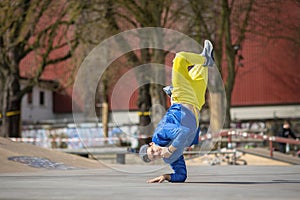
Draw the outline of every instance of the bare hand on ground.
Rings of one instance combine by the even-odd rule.
[[[148,180],[147,183],[161,183],[165,181],[166,179],[166,181],[170,181],[171,178],[169,174],[166,174],[162,175],[153,179]]]

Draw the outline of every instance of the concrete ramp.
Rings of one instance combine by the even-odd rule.
[[[238,148],[237,150],[245,153],[250,154],[267,158],[279,161],[284,162],[295,165],[300,165],[300,158],[299,158],[295,156],[290,155],[281,153],[276,151],[273,152],[273,157],[270,157],[270,150],[262,148],[249,148],[251,149]]]
[[[65,153],[54,150],[42,148],[34,145],[17,142],[14,142],[9,139],[0,137],[0,173],[7,172],[29,172],[42,170],[49,169],[74,169],[95,168],[99,168],[103,167],[101,163],[95,160],[85,158],[78,156]]]

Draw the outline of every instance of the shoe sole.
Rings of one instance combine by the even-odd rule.
[[[207,49],[210,56],[211,54],[212,56],[213,47],[212,43],[208,40],[205,40],[204,47],[204,49]]]
[[[211,58],[214,65],[214,60],[213,51],[214,51],[212,43],[208,40],[205,40],[204,43],[204,49],[206,49],[208,54]]]

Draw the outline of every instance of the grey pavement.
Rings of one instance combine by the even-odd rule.
[[[210,200],[214,199],[231,200],[237,199],[241,200],[256,199],[270,199],[275,200],[300,199],[300,166],[192,166],[188,167],[189,177],[185,183],[170,183],[166,182],[158,184],[147,184],[146,180],[171,171],[168,167],[147,166],[129,165],[121,165],[113,169],[106,167],[100,169],[64,170],[48,170],[31,173],[5,173],[0,174],[0,199],[28,199],[33,200],[56,199],[76,199],[80,200],[89,199],[127,199],[131,200],[140,199],[150,199],[154,200],[163,199],[168,199],[172,200],[179,199],[201,199]]]

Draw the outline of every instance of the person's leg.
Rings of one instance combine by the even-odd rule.
[[[284,143],[279,143],[279,151],[283,153],[286,153],[286,144]]]
[[[203,51],[202,51],[201,55],[205,57],[206,59],[206,60],[203,66],[210,66],[210,67],[214,65],[213,49],[213,45],[212,44],[209,40],[205,40],[204,45]]]

